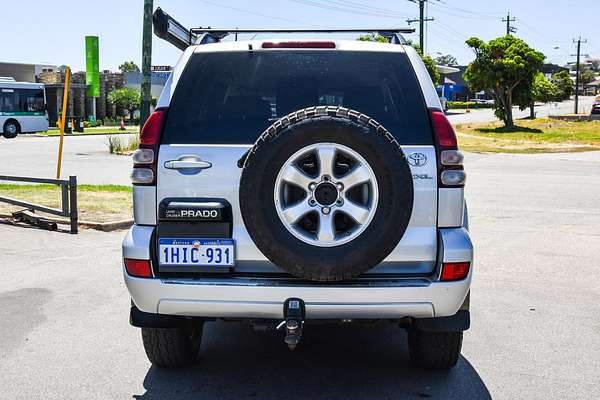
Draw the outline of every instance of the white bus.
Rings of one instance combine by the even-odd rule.
[[[6,138],[14,138],[20,133],[36,132],[48,130],[48,117],[46,109],[46,103],[45,88],[43,84],[37,83],[17,82],[12,78],[4,78],[0,77],[0,132]]]

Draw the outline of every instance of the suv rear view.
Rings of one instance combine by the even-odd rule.
[[[179,366],[193,361],[198,353],[204,321],[216,319],[240,319],[281,330],[286,344],[293,350],[300,341],[304,327],[316,321],[362,321],[391,320],[408,330],[411,359],[425,368],[451,368],[460,354],[462,331],[468,329],[472,247],[466,227],[463,189],[465,176],[453,129],[441,110],[437,94],[418,55],[410,46],[335,40],[255,40],[243,42],[221,42],[227,32],[210,30],[198,39],[203,44],[188,46],[167,83],[156,109],[142,130],[140,148],[134,155],[134,225],[123,242],[124,276],[132,298],[131,323],[141,328],[148,359],[158,366]],[[392,42],[401,43],[400,36],[393,35]],[[165,37],[158,19],[159,36]]]

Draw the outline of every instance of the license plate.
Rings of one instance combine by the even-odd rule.
[[[159,241],[159,263],[162,265],[178,265],[201,266],[234,266],[234,253],[235,241],[231,239],[169,239],[161,238]]]

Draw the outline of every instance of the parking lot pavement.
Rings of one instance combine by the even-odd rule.
[[[73,175],[78,176],[78,182],[88,184],[107,184],[130,185],[131,160],[129,156],[115,155],[108,153],[108,135],[92,135],[78,137],[68,136],[64,138],[62,173],[63,178]],[[55,178],[59,140],[59,137],[35,137],[31,135],[23,135],[13,139],[0,138],[0,158],[3,162],[0,167],[0,175],[10,175]],[[122,138],[127,138],[134,135],[118,135]]]
[[[388,322],[370,326],[308,326],[300,348],[291,354],[276,333],[256,333],[245,324],[220,322],[207,324],[200,362],[194,367],[169,371],[151,367],[144,354],[139,331],[127,325],[129,300],[121,277],[119,244],[125,232],[103,233],[85,230],[76,236],[0,224],[0,250],[3,278],[0,282],[0,393],[1,399],[236,399],[248,397],[261,399],[310,398],[378,399],[382,398],[499,399],[595,399],[600,389],[600,340],[598,260],[600,215],[600,153],[530,155],[467,155],[468,187],[471,232],[477,254],[471,301],[473,326],[465,335],[462,357],[457,368],[449,372],[432,372],[415,369],[409,365],[404,333]]]

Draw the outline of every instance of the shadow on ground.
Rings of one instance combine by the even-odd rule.
[[[468,361],[463,357],[452,371],[426,371],[413,368],[409,362],[405,332],[391,323],[363,326],[324,325],[306,327],[301,347],[290,353],[277,332],[255,333],[248,324],[217,322],[206,325],[199,363],[193,367],[175,370],[168,370],[152,367],[148,371],[144,380],[145,394],[133,396],[136,400],[173,399],[236,399],[245,398],[268,399],[395,399],[399,398],[490,399],[490,395],[484,383]]]

